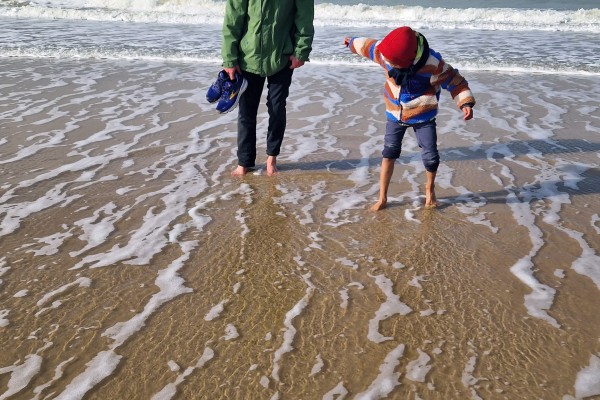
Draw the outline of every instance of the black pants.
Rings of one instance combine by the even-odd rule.
[[[264,77],[244,71],[243,75],[248,83],[247,89],[241,97],[239,102],[238,125],[238,149],[237,153],[238,159],[238,165],[248,168],[255,166],[256,152],[256,135],[257,113],[265,81],[267,79],[267,107],[269,116],[267,136],[267,155],[272,156],[279,155],[286,127],[286,101],[289,94],[293,70],[286,66],[284,69],[269,77]]]

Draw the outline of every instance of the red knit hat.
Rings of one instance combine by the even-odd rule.
[[[388,61],[397,66],[403,68],[407,68],[411,66],[415,59],[417,51],[417,41],[416,32],[409,27],[403,26],[392,31],[378,44],[378,48],[381,53]]]

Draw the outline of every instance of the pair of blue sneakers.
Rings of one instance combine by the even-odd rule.
[[[241,96],[247,88],[247,82],[242,75],[235,71],[235,80],[231,80],[226,72],[223,70],[218,73],[217,79],[210,87],[206,95],[206,99],[210,103],[218,102],[216,109],[220,113],[226,113],[232,111],[238,104]]]

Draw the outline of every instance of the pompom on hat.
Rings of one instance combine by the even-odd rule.
[[[378,48],[382,55],[391,63],[402,68],[408,68],[414,63],[418,48],[416,32],[409,27],[405,26],[395,29],[385,36],[378,45]]]

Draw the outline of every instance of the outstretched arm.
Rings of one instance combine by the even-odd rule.
[[[456,104],[462,111],[464,116],[464,120],[470,120],[473,116],[473,108],[475,104],[475,99],[468,85],[467,81],[458,71],[448,64],[442,59],[438,57],[439,63],[435,71],[431,77],[430,82],[432,86],[440,86],[448,91],[451,95]]]

